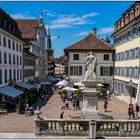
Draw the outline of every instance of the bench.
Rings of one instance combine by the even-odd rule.
[[[7,109],[0,109],[0,114],[2,115],[6,115],[7,113]]]

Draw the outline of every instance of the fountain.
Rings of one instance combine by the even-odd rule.
[[[82,90],[83,98],[83,103],[82,110],[81,114],[73,115],[72,114],[71,119],[111,119],[111,116],[109,116],[101,114],[98,113],[98,97],[100,93],[101,92],[96,89],[98,88],[96,88],[99,81],[96,80],[96,75],[94,71],[95,71],[96,62],[96,58],[95,57],[92,53],[91,51],[88,56],[85,58],[86,62],[87,72],[86,70],[84,81],[83,79],[82,84],[84,84],[84,87],[85,85],[83,92]]]

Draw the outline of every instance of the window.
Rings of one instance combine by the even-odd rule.
[[[135,67],[135,78],[138,78],[139,76],[139,71],[138,67]]]
[[[22,59],[20,55],[20,65],[22,65]]]
[[[79,54],[73,54],[73,60],[79,60]]]
[[[102,67],[101,65],[100,70],[100,75],[103,76],[112,76],[113,74],[113,67]],[[120,72],[119,73],[120,69],[118,68],[115,69],[116,72],[114,73],[119,74]]]
[[[19,60],[17,55],[17,65],[19,65]]]
[[[7,64],[7,55],[5,51],[4,54],[4,64]]]
[[[19,69],[17,69],[17,80],[19,80]]]
[[[7,83],[7,69],[4,70],[5,79],[5,83]]]
[[[135,51],[135,58],[138,58],[139,52],[139,48],[136,48]]]
[[[13,64],[15,64],[15,55],[13,55]]]
[[[0,47],[2,45],[1,42],[1,34],[0,37]]]
[[[78,76],[82,75],[82,66],[70,66],[70,75],[78,75]]]
[[[13,50],[15,50],[15,42],[13,40]]]
[[[0,69],[0,84],[2,84],[2,69]]]
[[[0,63],[2,63],[2,54],[0,50]]]
[[[16,49],[18,52],[18,43],[16,43]]]
[[[20,80],[22,80],[22,69],[20,69]]]
[[[20,46],[20,53],[21,51],[21,44]]]
[[[104,54],[104,60],[107,61],[109,60],[109,54]]]
[[[11,40],[8,40],[8,48],[11,49]]]
[[[14,68],[13,73],[13,79],[16,80],[16,70]]]
[[[12,81],[12,71],[13,70],[9,69],[9,81]]]
[[[6,39],[7,38],[3,37],[3,46],[6,47]]]
[[[11,64],[11,54],[9,54],[9,64]]]

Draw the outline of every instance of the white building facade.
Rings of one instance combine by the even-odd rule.
[[[65,49],[65,52],[68,57],[68,75],[70,78],[71,79],[75,81],[83,80],[85,75],[86,70],[85,59],[88,55],[91,50],[94,54],[97,60],[96,71],[96,78],[99,80],[103,80],[103,79],[109,84],[112,82],[113,78],[113,61],[115,49],[104,41],[99,39],[93,32],[86,37],[73,45]],[[97,47],[100,46],[100,48]]]
[[[123,13],[121,18],[115,23],[115,29],[113,35],[112,35],[114,39],[114,45],[116,49],[115,60],[115,69],[114,90],[117,94],[129,96],[130,95],[134,97],[136,97],[137,88],[140,70],[140,3],[138,2],[135,3],[135,4],[130,7],[127,11],[128,12]],[[132,85],[129,84],[130,80],[132,80]]]
[[[23,77],[23,42],[19,39],[12,35],[2,29],[0,29],[0,87],[8,85],[9,83],[13,81],[18,82],[22,81]]]
[[[0,8],[0,101],[4,101],[9,97],[15,97],[19,92],[22,93],[21,91],[14,89],[16,88],[9,87],[9,85],[12,85],[19,82],[23,81],[23,46],[24,42],[21,39],[21,33],[15,20],[13,19]],[[13,92],[9,93],[8,92],[10,91],[5,90],[9,88],[13,90]],[[12,93],[16,90],[17,93]]]

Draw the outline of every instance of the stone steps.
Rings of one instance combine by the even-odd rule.
[[[32,140],[36,139],[41,140],[43,139],[48,140],[89,140],[88,137],[79,136],[75,137],[77,136],[35,136],[34,133],[0,133],[0,140],[2,139],[2,140],[6,139],[7,140],[16,139],[21,140],[25,139]],[[105,137],[103,138],[96,138],[99,139],[112,139],[110,140],[118,139],[122,140],[123,138],[123,140],[127,139],[125,140],[131,139],[129,140],[138,139],[136,140],[140,139],[140,137]]]

